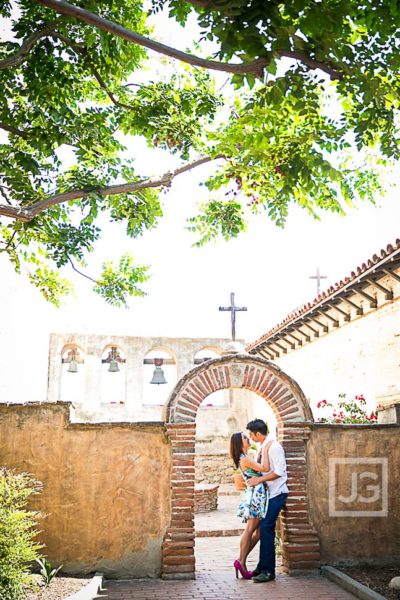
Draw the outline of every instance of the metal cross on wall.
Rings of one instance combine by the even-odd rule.
[[[234,298],[235,294],[231,292],[230,297],[231,301],[231,305],[227,307],[219,307],[219,311],[230,311],[231,313],[231,324],[232,336],[232,340],[235,341],[236,337],[236,332],[235,328],[236,322],[236,312],[241,311],[247,311],[247,307],[236,307],[235,305]]]
[[[309,276],[310,279],[316,279],[317,283],[317,295],[321,294],[320,293],[320,285],[321,279],[325,279],[328,277],[320,275],[320,272],[318,266],[317,268],[317,274],[314,276]]]

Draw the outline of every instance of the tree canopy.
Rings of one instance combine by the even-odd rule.
[[[297,203],[316,217],[320,210],[343,212],[345,205],[365,199],[371,201],[380,190],[379,166],[399,159],[400,47],[400,6],[396,0],[247,0],[154,0],[144,5],[138,0],[20,0],[1,2],[0,15],[11,34],[0,43],[0,253],[6,253],[18,272],[26,268],[30,278],[48,300],[57,304],[71,286],[58,271],[67,264],[80,273],[100,236],[103,218],[126,224],[126,234],[133,238],[156,226],[163,213],[159,195],[180,174],[208,162],[215,164],[206,182],[210,200],[188,221],[199,246],[217,236],[233,237],[245,229],[248,212],[264,213],[282,227],[291,203]],[[92,277],[95,291],[112,304],[122,305],[129,294],[144,294],[141,284],[147,279],[147,269],[124,255],[118,265],[105,264],[101,273]],[[196,38],[188,51],[158,42],[154,37],[147,17],[162,10],[183,27],[197,20]],[[176,169],[150,176],[137,171],[134,156],[126,156],[126,139],[144,138],[148,146],[176,156]],[[225,72],[229,83],[217,88],[214,75]],[[158,71],[148,71],[156,56],[161,58]],[[165,56],[177,63],[174,69],[166,68]],[[66,150],[71,160],[62,159]],[[211,44],[213,55],[207,56]]]

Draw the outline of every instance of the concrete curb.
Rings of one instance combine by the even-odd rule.
[[[63,600],[93,600],[97,596],[99,591],[102,589],[103,585],[104,573],[95,573],[95,574],[91,581],[83,588],[78,592],[67,597]]]
[[[353,595],[362,600],[386,600],[386,598],[378,593],[372,590],[366,586],[358,582],[342,572],[335,568],[330,566],[322,566],[321,571],[323,575],[344,589],[352,593]]]

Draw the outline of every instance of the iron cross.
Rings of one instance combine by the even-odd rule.
[[[317,295],[321,294],[320,293],[320,285],[321,279],[325,279],[328,277],[320,275],[320,272],[318,266],[317,268],[317,274],[314,276],[309,276],[310,279],[316,279],[317,281]]]
[[[236,335],[235,327],[236,321],[236,312],[241,311],[247,311],[247,307],[236,307],[235,305],[234,298],[235,294],[231,292],[230,297],[231,301],[231,305],[227,307],[219,307],[219,311],[230,311],[231,313],[231,322],[232,336],[232,340],[235,341]]]

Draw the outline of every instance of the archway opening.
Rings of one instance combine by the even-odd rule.
[[[237,515],[237,511],[243,491],[236,487],[242,480],[240,475],[235,479],[235,470],[229,455],[229,444],[232,433],[246,430],[246,425],[251,419],[260,418],[265,421],[271,434],[276,437],[277,419],[268,403],[254,392],[244,389],[230,389],[215,392],[205,398],[199,408],[196,419],[195,472],[195,554],[196,574],[217,573],[233,573],[232,563],[239,555],[240,538],[245,526]],[[258,545],[249,556],[248,568],[255,568],[258,558]],[[215,405],[212,396],[223,393],[228,401],[222,406]],[[253,460],[257,459],[258,450],[253,446]],[[280,544],[277,542],[279,567]]]
[[[207,396],[218,390],[251,390],[269,404],[277,420],[277,438],[285,448],[288,471],[290,496],[281,517],[282,531],[282,562],[285,572],[292,573],[319,568],[320,553],[318,536],[311,523],[307,499],[306,442],[311,431],[312,414],[305,397],[297,383],[273,364],[261,358],[243,354],[232,354],[208,361],[191,371],[179,381],[170,397],[164,413],[165,427],[171,443],[173,458],[171,472],[171,520],[164,537],[162,563],[162,577],[166,579],[195,579],[195,564],[194,547],[195,537],[194,514],[196,419],[200,406]]]

